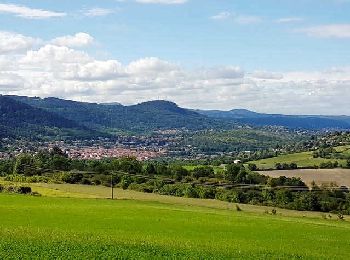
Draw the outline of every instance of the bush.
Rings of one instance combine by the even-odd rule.
[[[129,185],[128,189],[141,192],[149,193],[153,193],[153,186],[149,185],[145,183],[140,184],[134,183],[133,183]]]
[[[27,186],[22,186],[8,185],[4,186],[0,185],[0,192],[6,192],[10,193],[27,194],[31,194],[32,192],[32,191],[31,187]]]
[[[184,197],[191,198],[197,198],[199,197],[197,189],[191,186],[189,186],[185,188],[184,193]]]
[[[32,191],[31,187],[27,186],[20,186],[19,188],[18,186],[17,193],[22,194],[28,194],[32,193]]]

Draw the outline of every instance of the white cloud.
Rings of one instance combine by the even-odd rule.
[[[283,79],[283,74],[279,73],[270,72],[266,71],[255,71],[250,75],[254,78],[257,79],[261,79],[265,80],[269,79],[274,80],[272,79],[278,80]]]
[[[16,16],[28,19],[45,19],[57,17],[61,17],[66,16],[66,13],[61,12],[57,12],[39,9],[35,9],[20,5],[12,4],[1,4],[0,2],[0,13],[7,13],[16,15]]]
[[[83,12],[85,16],[92,17],[106,16],[112,14],[116,12],[115,10],[102,8],[91,8],[93,9],[84,10]]]
[[[83,47],[92,44],[94,40],[94,38],[90,35],[89,34],[80,32],[74,35],[71,35],[55,38],[52,42],[54,45],[72,47]]]
[[[27,37],[23,35],[15,33],[3,31],[0,31],[0,54],[13,53],[21,52],[31,48],[32,47],[40,42],[40,40],[31,37]]]
[[[276,20],[277,23],[293,23],[300,22],[304,21],[304,19],[299,17],[284,17],[286,18],[281,18]]]
[[[57,46],[52,43],[48,44],[41,41],[42,47],[24,47],[30,49],[26,52],[7,52],[0,56],[0,90],[2,94],[11,94],[37,96],[54,96],[76,100],[95,102],[120,102],[128,104],[155,99],[165,99],[174,101],[184,107],[212,109],[229,109],[240,107],[266,112],[276,112],[294,114],[350,114],[350,108],[348,104],[350,97],[350,67],[331,68],[324,71],[300,71],[279,73],[266,71],[260,71],[246,72],[238,66],[223,66],[211,68],[203,68],[192,70],[171,62],[154,57],[140,59],[127,64],[123,64],[116,60],[99,60],[80,50],[65,46]]]
[[[244,15],[236,14],[226,11],[224,11],[210,17],[210,19],[215,20],[230,20],[236,23],[244,25],[261,23],[263,20],[263,18],[258,16],[248,15]]]
[[[236,66],[224,66],[226,67],[221,67],[213,68],[209,70],[204,71],[205,74],[207,78],[212,79],[230,79],[243,78],[244,76],[244,72],[240,67]]]
[[[136,2],[146,4],[170,4],[168,5],[173,4],[183,4],[187,2],[189,0],[136,0]]]
[[[305,33],[309,36],[313,37],[326,38],[350,38],[350,24],[330,24],[328,25],[323,25],[310,27],[299,29],[296,31]]]
[[[0,72],[0,91],[5,91],[9,89],[9,88],[12,90],[23,90],[24,83],[24,79],[19,76],[18,74],[5,72]]]
[[[74,50],[64,46],[57,46],[49,44],[42,47],[38,50],[31,50],[27,52],[25,56],[22,57],[19,61],[20,64],[30,68],[33,68],[38,70],[53,69],[61,66],[65,64],[86,63],[93,61],[93,59],[89,57],[86,53],[79,51]]]
[[[126,76],[125,70],[122,66],[122,64],[117,61],[113,60],[101,61],[95,61],[97,60],[84,64],[74,64],[66,66],[66,71],[61,72],[61,76],[65,79],[75,80],[90,81],[105,81],[118,78],[118,77],[122,77]]]
[[[132,62],[127,66],[126,71],[131,74],[144,75],[150,75],[173,72],[174,71],[178,71],[179,69],[177,66],[169,62],[158,59],[160,58],[152,57],[147,57],[149,58],[145,58]]]
[[[230,12],[224,11],[222,12],[221,12],[215,15],[210,17],[211,19],[216,20],[225,20],[231,18],[231,16],[232,16]]]

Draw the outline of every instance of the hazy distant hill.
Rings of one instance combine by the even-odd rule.
[[[160,129],[165,129],[184,128],[194,130],[213,128],[228,128],[233,127],[233,123],[223,121],[211,118],[193,111],[179,107],[174,103],[166,101],[152,101],[130,106],[125,106],[118,104],[102,104],[79,102],[66,100],[55,98],[32,98],[28,97],[10,96],[12,98],[37,108],[43,109],[59,116],[76,122],[89,128],[101,131],[112,131],[116,130],[136,132],[142,132]]]
[[[227,111],[198,111],[182,108],[172,102],[166,101],[151,101],[129,106],[112,103],[102,104],[81,102],[52,98],[43,98],[19,96],[0,96],[0,136],[54,136],[67,135],[81,138],[103,136],[117,132],[144,133],[161,129],[178,129],[182,128],[192,130],[214,129],[218,130],[231,129],[238,125],[249,124],[259,126],[283,126],[291,128],[318,129],[350,129],[350,118],[345,116],[332,117],[322,116],[295,116],[272,114],[262,114],[242,109]]]
[[[290,128],[299,128],[319,130],[320,129],[350,129],[350,117],[346,116],[324,116],[292,115],[270,114],[257,113],[255,112],[243,109],[234,109],[230,111],[208,110],[210,111],[200,110],[195,110],[198,112],[209,117],[214,118],[230,120],[244,124],[249,124],[259,126],[282,126]]]
[[[0,137],[17,137],[19,136],[32,138],[50,136],[63,136],[75,134],[86,136],[94,134],[88,129],[71,120],[61,117],[60,116],[42,109],[33,107],[29,105],[5,96],[0,96]]]

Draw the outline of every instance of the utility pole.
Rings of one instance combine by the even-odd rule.
[[[113,185],[114,187],[113,182],[113,173],[111,173],[111,197],[113,201],[114,197],[114,192]]]

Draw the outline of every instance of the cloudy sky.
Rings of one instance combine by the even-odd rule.
[[[46,97],[51,96],[81,101],[98,102],[120,102],[124,104],[133,104],[147,100],[164,99],[173,101],[184,107],[208,109],[220,109],[245,108],[261,112],[296,114],[350,114],[350,0],[151,0],[40,0],[0,1],[0,94],[10,94]]]

